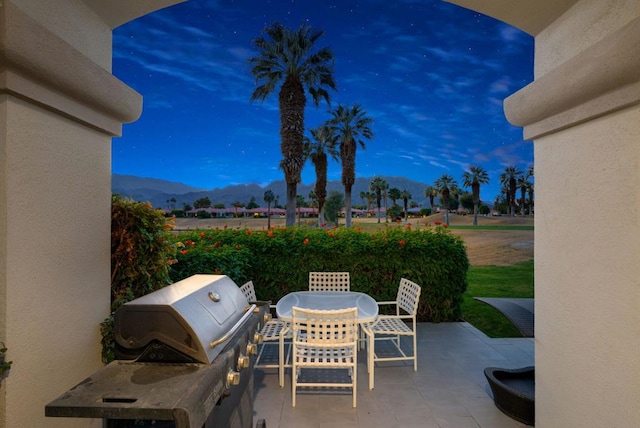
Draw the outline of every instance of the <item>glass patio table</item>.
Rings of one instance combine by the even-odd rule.
[[[320,310],[337,310],[357,307],[358,323],[366,323],[374,321],[378,315],[378,305],[372,297],[364,293],[358,292],[299,291],[290,293],[286,295],[277,302],[276,309],[277,317],[286,322],[291,322],[292,318],[291,314],[293,306],[307,309]]]
[[[282,388],[284,385],[284,367],[292,367],[284,360],[289,360],[284,354],[284,340],[286,335],[290,333],[292,317],[292,307],[298,307],[316,310],[337,310],[357,307],[358,324],[367,323],[375,321],[378,316],[379,307],[375,300],[370,296],[364,293],[351,291],[347,292],[342,291],[338,292],[326,291],[300,291],[290,293],[286,295],[277,302],[276,307],[276,312],[279,319],[286,323],[286,326],[282,332],[280,337],[279,364],[279,383]]]

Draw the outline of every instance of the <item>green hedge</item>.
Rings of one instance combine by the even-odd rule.
[[[173,235],[178,247],[177,263],[170,267],[171,280],[177,281],[198,273],[215,273],[228,275],[239,285],[253,279],[258,299],[276,301],[289,292],[308,289],[308,272],[313,271],[348,271],[351,275],[351,290],[367,293],[379,301],[395,300],[398,285],[402,276],[423,286],[417,318],[421,321],[456,321],[460,319],[460,305],[467,286],[466,276],[469,265],[463,241],[441,226],[416,230],[401,226],[392,226],[378,232],[364,233],[356,229],[279,228],[259,231],[247,229],[223,229],[185,232]]]

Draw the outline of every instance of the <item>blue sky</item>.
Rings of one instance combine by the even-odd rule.
[[[525,169],[533,163],[533,143],[522,139],[522,129],[510,125],[503,115],[502,100],[533,80],[533,38],[519,30],[488,17],[439,0],[338,0],[334,2],[321,0],[191,0],[144,17],[113,30],[113,73],[144,96],[143,114],[137,122],[123,126],[123,136],[113,140],[113,173],[159,178],[207,189],[242,183],[266,184],[282,179],[277,92],[262,103],[249,101],[255,85],[246,60],[257,54],[251,43],[272,20],[297,29],[303,22],[326,33],[316,44],[329,47],[334,52],[337,91],[331,93],[332,105],[359,103],[372,118],[375,136],[356,157],[356,177],[401,176],[430,184],[444,174],[450,174],[461,184],[462,173],[471,165],[481,165],[489,172],[491,183],[482,187],[482,198],[491,202],[500,189],[499,176],[507,165]],[[326,103],[317,108],[309,103],[305,115],[305,128],[315,128],[329,117]],[[308,162],[301,177],[306,185],[316,181],[313,166]],[[339,180],[341,171],[339,163],[330,162],[328,180]]]

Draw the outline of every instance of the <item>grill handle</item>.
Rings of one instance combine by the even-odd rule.
[[[210,342],[210,348],[212,349],[224,342],[234,335],[237,330],[252,316],[254,310],[257,306],[253,303],[245,313],[240,320],[237,321],[235,325],[222,336],[221,337]]]

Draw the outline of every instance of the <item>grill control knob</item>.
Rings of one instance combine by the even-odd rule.
[[[231,369],[229,369],[227,376],[227,380],[226,387],[229,388],[232,386],[239,385],[240,381],[240,373]]]
[[[257,345],[254,343],[249,342],[247,345],[246,354],[250,356],[252,355],[256,355],[257,353]]]
[[[264,316],[264,322],[265,324],[271,321],[272,321],[273,317],[272,314],[268,313],[265,313]]]
[[[249,368],[250,364],[250,359],[248,356],[244,355],[240,355],[238,358],[237,366],[239,371],[246,368]]]
[[[254,340],[252,341],[258,344],[262,344],[264,340],[263,336],[261,333],[257,332],[254,335]]]

